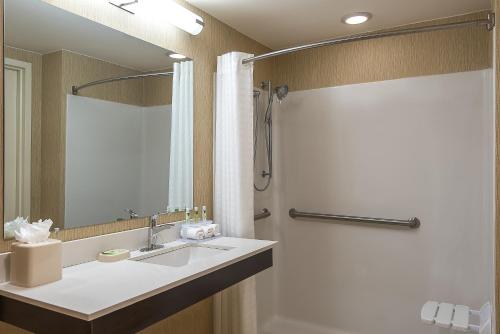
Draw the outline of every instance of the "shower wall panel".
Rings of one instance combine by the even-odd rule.
[[[419,77],[291,92],[281,105],[275,105],[276,145],[276,167],[270,203],[275,206],[272,220],[258,231],[260,237],[272,236],[279,240],[275,270],[268,279],[272,292],[261,293],[259,302],[274,303],[273,317],[267,317],[261,333],[292,333],[423,334],[440,333],[438,329],[420,322],[420,308],[428,299],[468,305],[476,309],[493,297],[494,122],[492,70]],[[403,219],[417,216],[423,225],[416,230],[294,219],[288,217],[289,208],[314,212]]]

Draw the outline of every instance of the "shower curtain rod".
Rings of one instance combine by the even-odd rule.
[[[150,77],[159,76],[172,76],[174,72],[156,72],[154,73],[149,73],[136,75],[132,75],[120,77],[111,78],[94,81],[84,84],[80,86],[72,86],[72,94],[74,95],[78,95],[78,91],[85,88],[92,86],[111,82],[118,81],[133,79]]]
[[[283,49],[247,58],[242,60],[242,64],[252,63],[261,60],[286,54],[304,50],[326,46],[356,41],[368,40],[378,38],[404,35],[416,33],[427,32],[442,30],[461,28],[485,26],[489,32],[495,27],[495,12],[489,12],[486,19],[479,19],[453,23],[440,24],[417,27],[397,30],[378,32],[365,33],[341,37],[303,45]]]

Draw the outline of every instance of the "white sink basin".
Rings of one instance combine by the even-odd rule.
[[[132,260],[148,263],[177,267],[185,266],[194,262],[201,261],[209,257],[227,252],[230,248],[207,246],[199,244],[188,244],[171,249],[162,249],[150,254],[145,255]]]

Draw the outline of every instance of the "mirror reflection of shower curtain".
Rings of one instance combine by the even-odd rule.
[[[177,209],[192,208],[193,204],[193,61],[184,61],[186,62],[175,63],[174,68],[172,96],[172,118],[171,139],[170,162],[169,187],[169,200],[168,207],[170,211]]]

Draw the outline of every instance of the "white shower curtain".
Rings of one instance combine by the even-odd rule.
[[[169,210],[189,208],[193,207],[193,61],[186,61],[179,63],[174,63],[174,68],[172,96],[171,142],[170,155],[169,190],[169,195],[168,206]]]
[[[216,91],[215,136],[214,169],[214,220],[220,225],[223,235],[231,237],[254,238],[253,175],[253,64],[242,65],[241,60],[253,55],[237,52],[232,52],[218,57]],[[215,313],[214,325],[215,334],[257,334],[256,298],[255,293],[255,280],[251,278],[216,295],[214,299]]]

